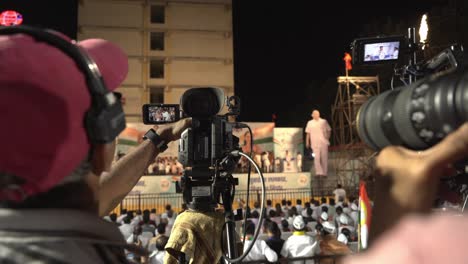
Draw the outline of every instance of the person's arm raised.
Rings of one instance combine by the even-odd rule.
[[[99,214],[102,216],[106,215],[119,204],[122,200],[132,189],[144,173],[146,169],[159,153],[159,152],[153,143],[149,140],[145,140],[134,150],[123,157],[111,168],[110,172],[106,172],[101,175],[99,195]],[[182,132],[191,125],[191,119],[184,119],[172,124],[171,124],[154,127],[160,137],[168,142],[169,142],[179,139]]]

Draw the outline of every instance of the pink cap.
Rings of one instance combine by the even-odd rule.
[[[60,50],[44,42],[37,41],[30,36],[22,34],[0,35],[0,118],[2,125],[0,132],[0,172],[12,174],[25,180],[25,184],[21,186],[24,192],[28,196],[47,191],[56,185],[76,168],[87,156],[90,146],[84,126],[85,113],[90,106],[91,98],[84,75],[77,66],[74,60]],[[75,44],[83,48],[96,63],[109,90],[114,90],[123,82],[128,72],[128,62],[126,54],[118,46],[101,39],[88,39]]]

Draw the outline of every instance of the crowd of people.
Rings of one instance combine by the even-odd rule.
[[[149,120],[155,122],[161,122],[165,121],[167,122],[174,121],[176,116],[175,108],[171,107],[155,107],[149,109]]]
[[[252,156],[253,159],[260,168],[263,173],[273,173],[271,172],[280,173],[290,171],[292,167],[297,168],[297,172],[301,172],[303,168],[303,156],[300,151],[296,153],[294,157],[287,149],[283,157],[273,157],[272,153],[268,151],[265,151],[261,153],[254,153]],[[247,173],[248,171],[249,161],[242,156],[237,165],[235,172],[238,173]],[[255,167],[251,166],[251,170],[253,171]]]
[[[172,157],[168,156],[170,157],[157,157],[154,161],[154,162],[149,165],[146,172],[147,175],[181,175],[184,169],[183,165],[179,162],[177,157]]]
[[[327,256],[349,254],[353,253],[348,243],[356,242],[359,215],[359,211],[356,200],[351,197],[347,203],[344,196],[339,196],[339,201],[335,202],[334,198],[323,197],[319,200],[313,199],[304,203],[302,199],[297,199],[294,206],[291,200],[284,200],[274,205],[271,200],[267,200],[265,210],[265,218],[260,231],[260,235],[244,261],[263,260],[274,262],[282,258],[309,257],[318,255]],[[127,258],[141,262],[155,264],[161,263],[166,253],[164,249],[170,235],[177,216],[187,209],[184,203],[182,210],[177,213],[168,203],[163,213],[157,213],[156,209],[128,211],[123,208],[119,217],[115,212],[103,218],[117,225],[125,240],[129,244],[135,244],[141,246],[149,251],[149,258],[144,258],[137,257],[130,252],[127,252]],[[260,211],[260,204],[255,202],[253,208],[246,206],[241,207],[246,210],[245,237],[244,251],[251,245],[255,229],[259,223]],[[244,222],[240,219],[237,223],[242,234]]]
[[[164,248],[167,243],[177,216],[184,211],[178,213],[173,210],[170,204],[166,204],[164,213],[158,214],[156,209],[146,210],[127,211],[126,209],[122,209],[119,216],[115,213],[105,216],[104,219],[117,225],[125,240],[129,244],[135,244],[145,249],[149,252],[148,257],[142,257],[134,255],[132,252],[126,252],[127,258],[132,261],[141,262],[152,264],[162,264],[166,252]]]
[[[163,229],[152,232],[161,226],[157,219],[151,225],[151,211],[134,220],[135,216],[124,214],[121,220],[126,227],[120,228],[99,218],[110,212],[127,195],[142,176],[148,164],[167,148],[167,144],[180,138],[183,131],[191,125],[191,119],[184,119],[176,123],[152,128],[145,135],[144,141],[112,166],[116,137],[125,127],[122,109],[112,92],[124,81],[128,72],[128,57],[118,46],[101,39],[89,39],[75,43],[58,32],[24,29],[19,33],[6,32],[0,39],[0,56],[4,63],[0,65],[0,95],[2,103],[1,119],[9,127],[0,131],[2,154],[0,161],[0,213],[1,263],[127,263],[126,258],[139,251],[128,246],[128,239],[137,244],[143,244],[143,233],[150,232],[157,250],[152,256],[157,259],[164,244]],[[380,151],[375,162],[375,198],[369,236],[370,249],[343,260],[345,264],[430,263],[468,263],[464,246],[468,241],[465,233],[468,229],[467,217],[430,214],[441,180],[454,173],[454,165],[468,156],[468,123],[455,127],[447,126],[447,134],[439,143],[425,150],[415,151],[399,146],[389,146]],[[263,254],[251,258],[266,257],[267,245],[271,250],[268,254],[271,259],[285,257],[334,253],[339,250],[347,251],[346,242],[355,240],[356,201],[351,198],[346,200],[312,201],[302,207],[302,202],[280,204],[266,209],[270,219],[266,221],[267,229],[279,242],[262,241],[258,248]],[[259,213],[256,205],[247,224],[249,236]],[[175,215],[170,207],[160,221],[167,224],[165,233]],[[280,237],[287,232],[293,232],[287,239]],[[17,122],[26,115],[29,122]],[[279,225],[283,232],[278,236]],[[215,264],[220,259],[213,257]],[[111,219],[119,220],[114,214]]]
[[[347,203],[342,196],[336,204],[334,198],[327,199],[323,197],[320,201],[313,199],[304,203],[300,198],[293,207],[291,200],[284,200],[273,207],[271,199],[267,201],[267,206],[265,210],[266,216],[258,239],[247,256],[245,261],[264,260],[275,262],[282,258],[288,258],[341,255],[353,253],[348,243],[357,242],[357,235],[359,212],[356,200],[351,197]],[[259,203],[255,203],[253,210],[247,207],[247,219],[245,224],[246,242],[243,247],[245,251],[251,243],[255,228],[258,223],[261,209]],[[305,263],[313,263],[313,260],[309,260]],[[322,263],[327,263],[325,259]]]

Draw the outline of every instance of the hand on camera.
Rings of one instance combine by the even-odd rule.
[[[468,122],[449,135],[442,141],[436,145],[424,151],[414,151],[401,147],[392,146],[383,149],[377,158],[376,162],[378,174],[377,194],[386,196],[386,202],[394,202],[393,210],[403,209],[407,212],[425,212],[429,211],[436,196],[439,180],[442,176],[450,176],[451,165],[467,156],[468,156]]]
[[[174,123],[156,126],[153,127],[157,132],[160,136],[168,142],[173,141],[179,139],[183,131],[187,128],[192,125],[192,119],[190,118],[180,119],[179,121]]]

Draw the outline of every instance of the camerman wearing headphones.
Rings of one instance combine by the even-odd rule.
[[[121,105],[112,92],[122,83],[128,72],[128,59],[120,48],[102,39],[90,39],[75,43],[58,33],[27,27],[0,28],[0,99],[0,119],[3,125],[0,134],[0,203],[0,263],[127,263],[124,249],[140,253],[125,242],[117,226],[100,219],[99,215],[107,215],[133,187],[149,164],[158,154],[166,149],[168,142],[178,139],[181,133],[190,123],[188,119],[150,130],[138,148],[121,159],[111,168],[115,139],[125,127],[125,120]]]

